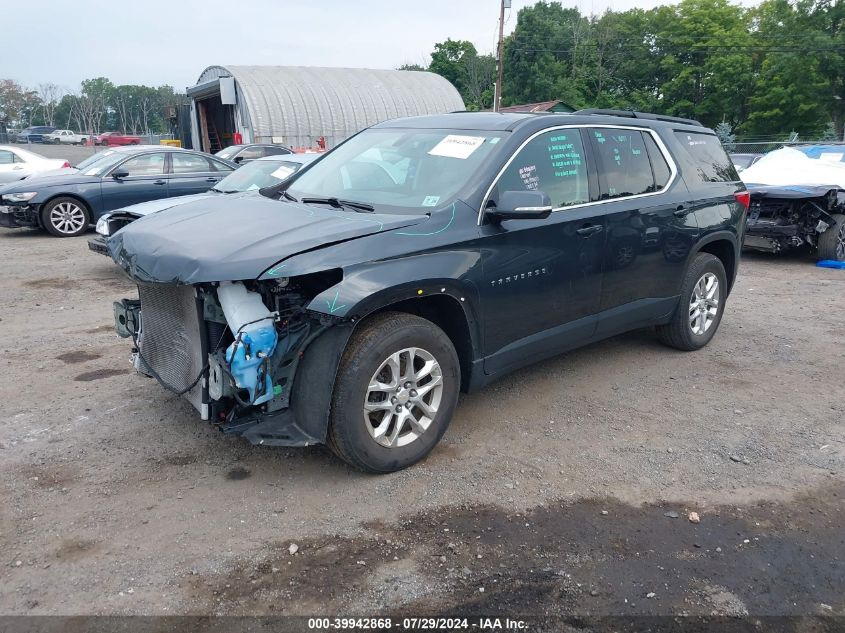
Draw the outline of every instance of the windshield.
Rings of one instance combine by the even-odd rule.
[[[451,201],[493,150],[494,146],[501,140],[503,134],[474,131],[406,129],[369,129],[350,139],[327,154],[311,168],[293,181],[287,192],[298,199],[307,198],[333,198],[367,203],[377,206],[417,209],[441,206]]]
[[[100,176],[127,157],[127,154],[113,151],[103,151],[87,159],[78,165],[77,169],[86,176]]]
[[[95,153],[79,163],[76,166],[77,169],[84,170],[90,165],[92,165],[96,162],[103,159],[107,156],[115,154],[115,150],[106,150],[104,151]]]
[[[232,158],[236,153],[242,149],[242,146],[235,145],[223,149],[214,154],[216,156],[228,160]]]
[[[225,192],[239,192],[255,190],[277,184],[299,170],[303,166],[298,162],[279,160],[257,160],[246,164],[235,171],[219,182],[213,189]]]

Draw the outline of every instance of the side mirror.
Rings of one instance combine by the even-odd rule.
[[[242,161],[243,163],[244,157],[242,156],[236,156],[232,161],[238,164],[240,164]]]
[[[544,219],[548,217],[554,208],[548,195],[540,191],[505,191],[500,195],[497,205],[486,210],[486,214],[497,220],[522,219]]]
[[[113,171],[111,175],[113,179],[119,180],[128,177],[130,172],[123,168],[119,168]]]

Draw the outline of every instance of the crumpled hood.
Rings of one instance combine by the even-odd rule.
[[[167,213],[154,213],[140,218],[116,233],[107,242],[112,259],[137,281],[187,284],[254,279],[270,266],[290,256],[329,244],[414,225],[426,219],[427,215],[406,215],[363,213],[275,200],[260,195],[232,198],[223,194],[172,207]]]

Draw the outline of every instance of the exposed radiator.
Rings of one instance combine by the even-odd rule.
[[[202,352],[201,335],[201,325],[197,310],[197,302],[193,287],[158,284],[139,284],[139,296],[141,304],[141,328],[140,349],[146,363],[170,386],[180,392],[195,380],[205,364]],[[202,380],[184,395],[200,412],[204,414],[202,400]]]

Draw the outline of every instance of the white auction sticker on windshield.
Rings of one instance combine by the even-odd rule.
[[[479,146],[483,144],[485,137],[468,136],[460,135],[448,135],[433,148],[428,153],[429,155],[465,159],[469,157]]]
[[[282,166],[277,169],[271,173],[271,176],[277,178],[281,180],[285,179],[293,173],[294,173],[294,168],[286,166]]]

